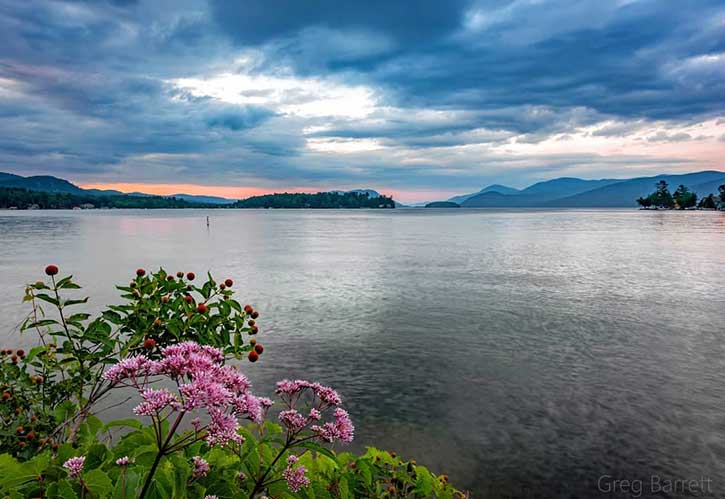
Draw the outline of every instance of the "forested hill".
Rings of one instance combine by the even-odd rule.
[[[64,192],[52,192],[32,191],[25,189],[0,187],[0,209],[16,208],[21,209],[72,209],[77,207],[82,208],[194,208],[207,207],[211,205],[193,203],[180,199],[155,196],[112,195],[98,196],[83,194],[76,194]]]
[[[231,207],[236,208],[351,208],[394,208],[395,204],[392,198],[387,196],[371,197],[366,193],[350,192],[345,193],[337,192],[320,192],[315,194],[303,193],[278,193],[251,197],[234,203]]]

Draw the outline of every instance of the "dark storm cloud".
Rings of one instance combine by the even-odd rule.
[[[505,144],[534,144],[606,121],[590,135],[604,139],[626,137],[658,119],[676,127],[725,114],[725,5],[717,0],[548,0],[354,1],[186,0],[28,1],[0,4],[0,168],[25,173],[76,174],[78,179],[130,181],[155,180],[305,184],[327,182],[438,186],[445,174],[480,180],[492,175],[524,179],[551,172],[592,174],[608,167],[624,169],[624,161],[611,163],[596,155],[576,154],[576,161],[520,156],[511,160],[485,148]],[[374,89],[375,109],[363,118],[296,114],[280,107],[304,106],[320,81]],[[243,105],[184,88],[174,82],[186,78],[205,80],[221,73],[305,80],[314,88],[246,88],[235,93],[247,99]],[[384,147],[372,155],[333,156],[306,149],[306,139],[376,140]],[[648,131],[645,143],[677,143],[701,136],[681,131]],[[429,163],[401,164],[410,151],[431,151]],[[636,164],[686,164],[685,157],[664,160],[636,157]],[[470,154],[457,146],[481,145]],[[441,112],[431,118],[420,110]]]
[[[412,2],[381,0],[354,1],[316,0],[302,2],[297,0],[255,0],[242,2],[235,0],[211,0],[212,11],[217,22],[228,34],[241,44],[260,44],[293,35],[309,27],[322,27],[334,29],[366,30],[393,35],[395,39],[407,44],[424,44],[427,39],[434,39],[447,34],[458,28],[467,7],[472,4],[470,0],[419,0]],[[500,4],[505,2],[488,2]]]

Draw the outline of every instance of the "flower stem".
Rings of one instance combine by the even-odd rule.
[[[143,499],[149,488],[157,468],[163,456],[166,454],[167,448],[171,441],[176,430],[180,424],[186,412],[182,411],[176,419],[169,431],[167,438],[159,450],[153,463],[140,494],[138,499]]]

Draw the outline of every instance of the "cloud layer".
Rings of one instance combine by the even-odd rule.
[[[372,187],[410,199],[471,190],[493,181],[518,186],[553,176],[611,177],[725,167],[725,8],[721,1],[627,0],[519,0],[420,2],[172,0],[124,1],[26,1],[0,5],[0,30],[4,33],[0,51],[0,169],[23,174],[53,174],[84,183],[147,183],[221,185],[267,189]]]

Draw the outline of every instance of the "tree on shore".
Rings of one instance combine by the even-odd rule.
[[[662,208],[674,208],[674,199],[672,195],[669,190],[667,181],[661,180],[656,185],[656,190],[652,201],[655,206]]]
[[[698,205],[698,208],[707,209],[713,209],[717,208],[717,203],[714,195],[712,194],[711,194],[701,199]]]
[[[641,197],[637,199],[637,203],[643,208],[650,208],[652,205],[652,201],[651,196],[647,196],[645,197]]]
[[[719,186],[719,195],[721,202],[724,202],[725,204],[725,184]]]
[[[646,197],[637,199],[637,203],[644,208],[648,208],[652,206],[656,208],[664,208],[671,209],[675,207],[675,200],[673,196],[670,192],[666,181],[661,180],[656,184],[656,188],[655,192]],[[679,186],[686,190],[688,189],[683,186]]]
[[[684,185],[679,185],[675,192],[673,196],[675,202],[678,209],[684,209],[696,206],[697,202],[697,194],[691,191]]]

